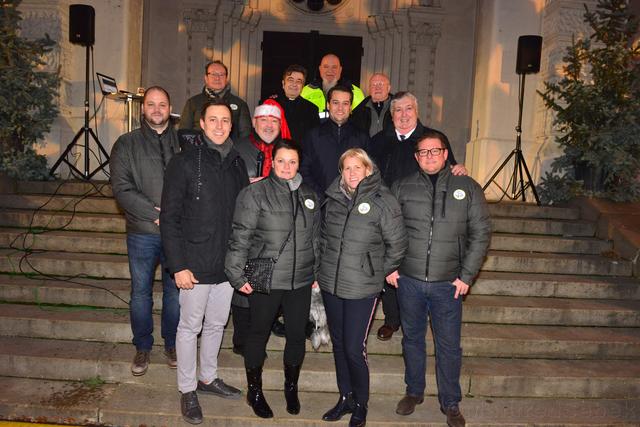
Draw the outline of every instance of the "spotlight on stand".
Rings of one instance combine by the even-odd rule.
[[[526,202],[526,190],[530,188],[534,196],[537,205],[540,205],[539,198],[521,149],[522,117],[526,74],[534,74],[539,72],[541,55],[542,37],[534,35],[519,36],[516,65],[516,72],[519,76],[519,107],[518,120],[516,128],[516,147],[503,162],[482,189],[486,190],[492,182],[499,187],[505,196],[511,200],[516,200],[521,197],[523,202]],[[494,180],[513,157],[514,161],[514,166],[511,178],[505,189],[503,188]],[[526,181],[523,172],[526,173]]]
[[[90,180],[94,175],[105,167],[109,161],[109,155],[101,144],[93,129],[89,125],[89,89],[90,51],[95,41],[95,11],[92,6],[81,4],[73,4],[69,6],[69,41],[73,44],[78,44],[86,47],[85,57],[85,89],[84,112],[84,126],[78,131],[73,139],[51,169],[50,174],[53,175],[62,162],[66,163],[71,170],[86,180]],[[76,146],[81,137],[84,137],[84,171],[80,171],[75,165],[69,161],[67,157],[72,149]],[[90,172],[90,137],[91,137],[106,160],[98,165],[96,169]]]

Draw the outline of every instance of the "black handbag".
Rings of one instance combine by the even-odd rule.
[[[244,270],[248,283],[252,286],[253,291],[266,294],[270,294],[271,289],[273,272],[275,265],[283,251],[290,237],[292,230],[290,230],[277,255],[275,258],[256,258],[248,259]]]

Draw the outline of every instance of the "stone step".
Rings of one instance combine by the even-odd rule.
[[[22,228],[0,228],[0,247],[23,248],[52,251],[99,253],[127,253],[124,233],[104,233],[80,231],[45,231],[38,229],[31,233]],[[506,251],[511,251],[583,254],[590,254],[594,255],[611,252],[612,246],[611,242],[592,238],[584,238],[549,236],[525,235],[494,233],[492,237],[490,249]]]
[[[490,250],[481,269],[483,271],[499,271],[506,272],[560,274],[581,275],[616,276],[632,276],[632,262],[615,257],[608,257],[595,255],[573,254],[559,254]]]
[[[489,210],[492,217],[519,217],[545,219],[580,220],[580,210],[575,208],[563,208],[547,206],[538,206],[532,203],[510,202],[503,201],[498,203],[489,203]]]
[[[546,298],[480,295],[467,295],[463,308],[464,322],[475,323],[523,324],[528,325],[640,327],[640,300],[630,300]],[[96,280],[81,278],[72,279],[75,283],[67,283],[61,280],[53,281],[40,278],[33,280],[20,276],[3,275],[0,281],[0,299],[6,301],[34,303],[85,305],[103,307],[125,308],[129,298],[129,282],[125,280]],[[158,282],[154,296],[154,308],[161,309],[161,287]],[[382,319],[383,313],[379,309],[375,318]],[[0,263],[8,258],[0,256]]]
[[[596,227],[595,223],[587,221],[576,220],[541,219],[533,218],[491,217],[494,232],[517,234],[527,234],[550,235],[562,236],[589,237],[595,236]]]
[[[500,233],[493,233],[490,246],[490,250],[553,253],[587,254],[598,255],[611,252],[613,248],[612,242],[588,237],[574,237],[531,235]]]
[[[34,228],[39,229],[59,229],[85,231],[88,230],[95,232],[108,232],[125,233],[125,219],[123,215],[119,214],[70,213],[64,212],[40,211],[34,214],[34,211],[15,209],[0,209],[0,227]]]
[[[634,278],[626,277],[598,276],[565,275],[551,274],[527,274],[503,272],[496,272],[482,271],[478,277],[471,291],[473,295],[492,295],[542,297],[576,298],[587,299],[613,299],[636,300],[640,299],[640,281]]]
[[[627,359],[640,357],[640,328],[609,328],[515,325],[497,325],[465,323],[462,328],[462,347],[465,356],[564,359],[569,355],[576,359]],[[42,338],[120,343],[130,343],[132,338],[128,310],[102,309],[91,309],[75,307],[57,307],[40,305],[0,304],[0,335],[33,338]],[[402,331],[397,331],[389,341],[383,342],[375,337],[376,331],[382,324],[382,320],[376,320],[371,328],[368,349],[370,354],[402,355]],[[284,351],[284,338],[271,336],[267,349],[274,351]],[[163,342],[160,334],[160,324],[159,315],[154,315],[155,325],[155,343],[160,346]],[[231,321],[226,328],[225,348],[230,348],[233,330]],[[433,346],[429,329],[428,354],[433,355]],[[331,352],[331,345],[320,347],[319,352]],[[311,344],[307,341],[307,351],[312,352]]]
[[[108,181],[78,181],[70,180],[68,181],[21,181],[17,182],[17,193],[24,194],[68,195],[73,196],[80,196],[89,194],[93,194],[108,197],[113,197],[111,185]]]
[[[115,200],[111,197],[85,196],[54,196],[43,194],[0,194],[0,208],[52,211],[79,212],[118,214],[121,212],[117,205]]]
[[[35,230],[30,233],[27,229],[11,228],[0,228],[0,247],[16,249],[38,250],[67,252],[121,254],[127,254],[126,237],[126,233],[106,233],[79,231],[51,231]]]
[[[13,420],[36,419],[53,423],[95,424],[128,426],[141,425],[171,426],[186,425],[181,416],[178,395],[174,386],[153,386],[146,384],[115,384],[86,381],[82,382],[41,380],[0,377],[0,410],[6,419]],[[600,399],[588,400],[549,398],[545,399],[464,397],[460,406],[469,427],[506,427],[571,427],[636,426],[640,424],[640,399]],[[265,395],[275,414],[275,418],[266,420],[256,417],[244,400],[226,400],[200,393],[199,399],[204,415],[203,427],[225,426],[230,427],[291,427],[295,426],[314,427],[327,427],[327,422],[321,420],[322,414],[336,403],[337,397],[334,393],[300,392],[301,413],[294,416],[285,411],[284,395],[280,392],[267,390]],[[392,396],[373,393],[370,399],[367,419],[370,425],[381,427],[444,427],[446,423],[435,397],[427,397],[422,405],[417,406],[414,414],[405,417],[395,414],[395,405],[402,395]],[[246,385],[236,384],[246,390]]]
[[[464,357],[461,374],[461,387],[470,396],[517,397],[617,398],[636,398],[640,393],[640,365],[634,360],[568,360],[512,359]],[[175,385],[175,374],[167,367],[161,351],[152,352],[150,370],[142,377],[133,377],[129,371],[134,348],[129,344],[121,344],[7,337],[0,337],[0,376],[81,381],[98,376],[108,382],[160,385]],[[401,395],[405,389],[403,378],[404,368],[401,356],[369,355],[369,362],[372,393],[379,393]],[[336,392],[333,356],[327,353],[307,353],[299,384],[301,392]],[[244,384],[245,376],[243,359],[227,350],[220,350],[218,375],[231,384]],[[282,352],[270,352],[264,367],[263,381],[265,389],[282,390]],[[432,393],[435,388],[434,361],[428,358],[427,390]]]
[[[127,256],[122,254],[97,254],[62,252],[36,252],[28,254],[24,251],[13,249],[0,249],[0,272],[19,273],[34,273],[50,275],[74,276],[81,275],[98,278],[130,278]],[[500,271],[504,272],[560,274],[577,274],[607,276],[630,276],[632,267],[629,261],[592,255],[548,254],[499,251],[490,251],[481,271]],[[96,239],[96,246],[101,242]],[[159,279],[159,268],[156,275]]]

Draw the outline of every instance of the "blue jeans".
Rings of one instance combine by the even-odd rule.
[[[133,343],[138,351],[150,351],[153,344],[153,319],[152,315],[153,303],[153,286],[156,266],[165,262],[160,235],[149,234],[127,233],[127,245],[131,284],[130,319],[133,336]],[[162,271],[163,295],[163,302],[161,322],[161,333],[167,350],[175,347],[176,333],[179,320],[179,291],[169,273],[163,266]]]
[[[357,299],[343,299],[322,290],[322,295],[332,342],[338,389],[341,395],[352,392],[356,402],[364,406],[368,404],[370,384],[366,345],[368,334],[375,310],[377,299],[376,297]]]
[[[457,405],[461,401],[460,376],[462,353],[460,345],[462,313],[462,298],[454,299],[455,287],[449,282],[425,282],[401,275],[398,281],[398,296],[403,332],[402,342],[405,371],[406,394],[413,396],[423,396],[426,384],[425,378],[426,370],[426,337],[427,317],[429,315],[435,344],[436,374],[439,401],[442,408],[446,408]]]

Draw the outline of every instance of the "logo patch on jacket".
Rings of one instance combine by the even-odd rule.
[[[237,110],[238,108],[238,106],[236,104],[232,103],[231,102],[230,107],[233,110]]]
[[[306,199],[304,202],[305,206],[310,210],[313,210],[315,208],[315,204],[313,200],[309,199]]]
[[[358,207],[358,212],[361,214],[367,214],[370,210],[371,208],[369,204],[365,202],[362,202]]]
[[[453,195],[456,200],[463,200],[466,196],[466,195],[465,191],[461,189],[458,189],[454,191]]]

